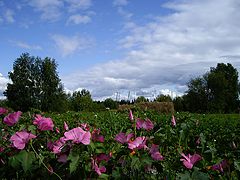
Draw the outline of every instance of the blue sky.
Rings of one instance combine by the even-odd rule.
[[[186,89],[186,83],[190,78],[195,77],[204,73],[219,62],[230,62],[239,70],[240,48],[239,12],[240,4],[237,0],[160,0],[156,1],[140,0],[50,0],[0,0],[0,63],[0,97],[6,86],[8,72],[12,70],[12,64],[22,53],[27,52],[34,56],[39,56],[43,58],[47,56],[56,59],[58,66],[58,72],[66,89],[71,91],[84,88],[89,89],[95,99],[103,99],[107,97],[115,97],[116,92],[120,92],[122,98],[126,98],[130,90],[132,99],[139,95],[145,95],[150,98],[162,93],[182,94]]]

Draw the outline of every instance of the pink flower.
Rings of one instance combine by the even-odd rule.
[[[172,119],[171,120],[172,126],[174,126],[175,128],[176,124],[176,121],[174,115],[172,115]]]
[[[184,162],[183,163],[183,164],[186,168],[191,169],[192,169],[193,166],[196,162],[201,160],[202,158],[200,155],[196,154],[192,155],[188,154],[187,157],[183,152],[181,155],[183,158],[179,160]]]
[[[106,172],[106,168],[103,166],[99,167],[96,161],[92,158],[92,163],[91,161],[92,167],[92,169],[96,171],[95,172],[100,176],[102,173]]]
[[[0,115],[8,113],[8,110],[6,108],[0,107]]]
[[[73,143],[77,143],[77,144],[81,142],[81,143],[86,144],[84,145],[90,144],[90,140],[91,136],[90,132],[86,131],[85,132],[82,128],[78,127],[76,128],[75,128],[69,131],[64,133],[65,139],[65,141],[70,140],[72,140]]]
[[[152,123],[150,119],[146,119],[145,121],[140,119],[137,119],[136,125],[137,129],[144,128],[142,129],[150,130],[154,128],[154,124]]]
[[[96,142],[102,142],[103,144],[104,140],[104,136],[102,135],[100,135],[100,129],[96,130],[95,128],[92,133],[92,140]]]
[[[12,126],[18,122],[20,117],[22,113],[21,111],[17,111],[19,112],[14,112],[9,114],[5,117],[4,118],[3,122],[9,126]]]
[[[129,118],[132,122],[134,118],[133,117],[132,110],[130,108],[129,114]]]
[[[21,132],[16,132],[15,134],[11,136],[10,141],[14,144],[12,145],[18,149],[24,149],[26,144],[31,139],[36,138],[36,136],[32,134],[25,131],[19,131]]]
[[[60,154],[58,157],[57,161],[59,162],[66,163],[67,161],[68,156],[65,154]]]
[[[162,160],[165,158],[160,154],[159,150],[159,146],[154,144],[153,143],[149,152],[150,153],[152,158],[155,160],[160,161],[158,160]]]
[[[4,147],[0,147],[0,153],[4,151],[6,149]]]
[[[82,128],[87,131],[91,130],[90,129],[89,125],[87,124],[89,123],[81,123],[81,128]]]
[[[52,144],[49,144],[50,151],[51,149],[55,155],[56,154],[60,153],[65,144],[65,141],[63,137],[60,138],[60,139],[56,141]]]
[[[59,128],[56,128],[56,133],[59,134],[60,132]]]
[[[147,138],[143,136],[144,137],[138,137],[133,141],[128,143],[128,148],[132,150],[134,149],[138,149],[147,148],[146,143]]]
[[[108,162],[110,159],[110,155],[109,155],[103,153],[99,154],[96,158],[97,162],[101,163],[99,162],[103,161]]]
[[[131,133],[127,135],[125,133],[121,132],[120,133],[116,135],[115,140],[122,144],[129,142],[129,141],[133,136],[134,138],[134,134],[132,133]]]
[[[211,169],[214,170],[222,172],[224,172],[224,170],[228,165],[228,164],[227,160],[223,160],[218,164],[213,165]]]
[[[33,124],[38,126],[38,129],[42,131],[53,130],[54,125],[52,120],[51,118],[47,118],[43,117],[40,115],[36,115],[36,117],[34,121],[33,120]]]
[[[64,130],[67,131],[69,130],[68,124],[64,121]]]

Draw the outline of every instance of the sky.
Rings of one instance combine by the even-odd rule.
[[[231,63],[239,72],[240,66],[240,0],[112,0],[0,0],[0,98],[3,98],[3,93],[9,81],[7,72],[12,71],[14,61],[23,53],[28,52],[31,56],[48,57],[55,59],[58,65],[58,73],[66,91],[71,92],[85,88],[91,92],[93,99],[102,100],[109,97],[121,99],[133,99],[142,95],[150,99],[155,97],[159,94],[169,94],[173,96],[181,96],[187,89],[186,83],[191,79],[204,74],[219,63]]]

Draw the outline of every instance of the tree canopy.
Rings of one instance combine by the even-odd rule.
[[[7,88],[4,94],[7,97],[9,104],[13,109],[18,110],[26,111],[32,108],[38,109],[46,111],[59,111],[59,109],[62,105],[61,98],[64,94],[62,84],[57,72],[57,65],[54,59],[48,58],[42,59],[38,57],[31,56],[27,53],[23,53],[20,57],[16,59],[13,65],[13,71],[9,72],[9,77],[12,82],[7,84]]]
[[[209,72],[205,73],[202,77],[198,77],[189,81],[188,85],[188,89],[184,98],[184,102],[188,111],[195,112],[209,112],[226,113],[230,113],[236,111],[238,107],[239,103],[239,98],[238,100],[239,92],[238,73],[237,69],[230,64],[218,63],[216,68],[212,67]]]

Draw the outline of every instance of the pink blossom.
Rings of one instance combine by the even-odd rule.
[[[134,118],[133,117],[132,110],[130,108],[129,114],[129,118],[132,122]]]
[[[227,160],[223,160],[218,164],[213,165],[211,169],[214,170],[222,172],[224,172],[224,170],[228,165],[228,164]]]
[[[36,136],[32,134],[25,131],[19,131],[21,132],[16,132],[15,134],[11,136],[10,141],[14,144],[12,145],[18,149],[24,149],[26,144],[31,139],[36,138]]]
[[[52,144],[48,144],[51,145],[48,147],[52,149],[50,150],[52,150],[54,154],[56,154],[60,153],[65,144],[65,141],[63,137],[60,138],[60,139],[56,141]]]
[[[69,130],[68,124],[64,121],[64,130],[67,131]]]
[[[0,115],[8,113],[8,110],[6,108],[0,107]]]
[[[5,117],[4,118],[3,122],[9,126],[12,126],[18,122],[20,117],[22,114],[22,112],[20,111],[16,111],[18,112],[14,112],[9,114]]]
[[[4,147],[0,147],[0,153],[4,151],[6,149]]]
[[[122,144],[129,142],[129,141],[133,136],[134,138],[134,134],[132,133],[131,133],[127,135],[125,133],[121,132],[120,133],[116,135],[115,140]]]
[[[89,123],[81,123],[80,125],[82,126],[80,127],[87,131],[91,130],[90,129],[89,125],[87,124]]]
[[[159,151],[159,146],[154,144],[153,143],[149,152],[150,153],[152,158],[155,160],[160,161],[158,160],[163,160],[164,158]]]
[[[132,150],[134,149],[138,149],[147,148],[146,143],[147,138],[143,136],[144,137],[137,137],[135,140],[128,143],[128,148]]]
[[[95,172],[100,176],[102,173],[106,172],[106,170],[105,166],[98,166],[97,162],[92,158],[92,163],[91,161],[92,167],[92,169],[96,171]]]
[[[66,163],[67,161],[68,156],[65,154],[60,154],[58,157],[57,161],[59,162]]]
[[[64,133],[65,139],[65,141],[70,140],[72,140],[73,143],[77,143],[77,144],[81,142],[81,143],[86,144],[84,145],[90,144],[90,140],[91,136],[90,132],[86,131],[85,132],[82,128],[78,127],[76,128],[75,128]]]
[[[146,119],[145,121],[140,119],[137,119],[136,125],[137,129],[144,128],[142,129],[150,130],[154,128],[154,124],[152,123],[150,119]]]
[[[174,126],[175,128],[176,124],[176,121],[174,115],[172,115],[172,119],[171,120],[172,126]]]
[[[38,126],[38,129],[42,131],[53,130],[54,125],[52,120],[51,118],[47,118],[43,117],[40,115],[36,115],[36,117],[34,121],[33,120],[33,124]]]
[[[201,160],[203,158],[199,155],[197,154],[192,155],[188,154],[187,157],[183,152],[181,155],[183,158],[179,160],[184,162],[183,163],[183,164],[186,168],[191,169],[192,169],[193,165],[197,162]]]
[[[96,158],[97,162],[101,163],[99,162],[103,161],[108,162],[110,159],[110,155],[109,155],[103,153],[99,154]]]
[[[104,140],[104,136],[102,135],[100,135],[100,129],[96,130],[95,128],[92,133],[92,140],[96,142],[102,142],[103,144]]]
[[[59,128],[56,128],[56,133],[59,134],[60,132]]]

